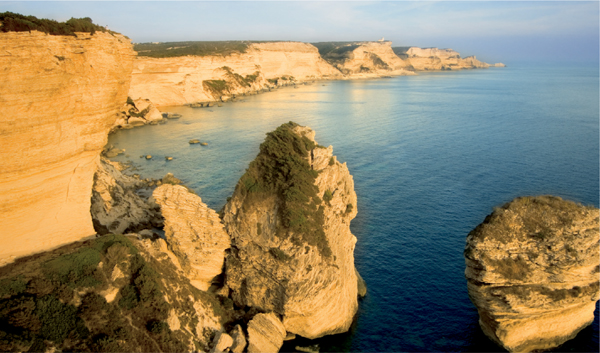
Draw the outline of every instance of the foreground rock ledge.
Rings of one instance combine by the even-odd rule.
[[[598,251],[599,237],[599,209],[583,206],[551,196],[518,198],[497,209],[468,235],[465,249],[466,275],[470,299],[478,309],[480,326],[486,335],[511,352],[524,352],[544,350],[554,348],[575,337],[577,333],[593,322],[595,305],[599,298],[598,276],[600,263]]]

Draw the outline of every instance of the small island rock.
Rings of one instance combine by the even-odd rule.
[[[484,333],[491,339],[511,352],[541,351],[557,347],[573,337],[593,321],[595,307],[599,297],[598,275],[600,266],[598,253],[599,233],[599,209],[589,206],[583,206],[551,196],[520,197],[497,209],[468,235],[465,248],[466,274],[469,296],[479,312],[479,323]]]

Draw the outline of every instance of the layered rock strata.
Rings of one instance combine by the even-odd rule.
[[[128,101],[120,110],[112,128],[113,131],[117,129],[127,129],[148,124],[158,124],[164,120],[163,114],[158,110],[150,100],[146,99],[139,99],[135,101],[128,99]]]
[[[253,317],[248,324],[248,353],[277,353],[283,344],[284,337],[286,336],[286,331],[284,326],[276,315],[273,313],[263,314],[265,313],[259,313]]]
[[[231,199],[224,208],[223,219],[226,229],[232,240],[232,249],[226,260],[226,284],[232,292],[232,298],[241,307],[250,306],[264,312],[274,312],[282,316],[285,330],[310,339],[347,331],[357,310],[358,285],[353,255],[356,239],[349,229],[350,222],[356,215],[356,196],[352,177],[349,173],[346,164],[340,164],[332,154],[332,147],[318,146],[314,141],[314,130],[289,122],[268,135],[259,154],[239,183]]]
[[[435,70],[457,70],[464,69],[487,68],[491,66],[488,64],[477,60],[475,56],[469,56],[462,59],[459,53],[451,49],[425,48],[410,47],[406,51],[404,56],[406,63],[416,71]]]
[[[496,210],[468,235],[465,251],[467,285],[470,297],[479,312],[479,323],[485,334],[511,352],[523,352],[547,350],[558,346],[570,339],[593,321],[595,307],[599,297],[599,209],[583,206],[551,196],[518,198]]]
[[[309,44],[296,42],[250,43],[245,53],[236,53],[226,56],[189,56],[170,58],[159,58],[139,57],[135,60],[130,95],[133,99],[144,98],[148,99],[158,106],[173,105],[181,105],[207,101],[225,100],[232,95],[258,91],[277,85],[277,79],[290,78],[300,81],[341,76],[339,72],[320,57],[317,48]]]
[[[0,123],[0,165],[0,218],[2,222],[0,265],[8,263],[18,257],[54,248],[95,234],[90,213],[90,199],[96,162],[107,140],[107,135],[119,109],[126,100],[131,74],[134,55],[130,41],[121,35],[98,32],[94,34],[79,33],[75,36],[55,36],[34,31],[0,33],[0,102],[3,117]]]
[[[383,42],[364,42],[348,44],[337,48],[331,51],[324,56],[325,59],[337,68],[344,74],[353,77],[378,77],[384,75],[406,75],[415,74],[407,70],[411,66],[395,54],[392,49],[390,41]]]
[[[217,213],[204,204],[199,196],[195,195],[183,186],[177,185],[163,184],[154,190],[153,197],[160,208],[161,213],[164,218],[164,225],[165,235],[170,250],[177,256],[186,275],[194,286],[202,290],[207,290],[211,285],[214,278],[222,273],[225,256],[225,250],[229,248],[231,244],[230,237],[225,231]]]

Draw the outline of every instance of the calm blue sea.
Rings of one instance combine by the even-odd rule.
[[[368,296],[361,301],[358,316],[350,332],[317,340],[323,351],[409,352],[428,351],[501,351],[479,330],[477,313],[467,295],[463,254],[466,235],[496,206],[522,195],[551,194],[586,204],[599,206],[599,63],[588,65],[520,65],[516,63],[505,68],[456,72],[425,73],[417,76],[386,79],[322,82],[298,88],[286,88],[215,108],[198,109],[174,107],[165,110],[182,114],[184,118],[159,126],[146,126],[110,135],[109,143],[126,150],[127,155],[114,158],[120,161],[132,161],[142,176],[158,178],[170,171],[190,185],[212,209],[221,209],[248,164],[256,155],[265,133],[290,120],[314,128],[319,144],[332,145],[339,160],[347,163],[354,178],[358,201],[358,216],[352,223],[352,230],[358,239],[355,254],[356,266],[368,284]],[[595,322],[558,351],[598,351],[598,308]],[[189,145],[188,140],[194,138],[208,142],[208,146]],[[138,157],[147,153],[156,157],[149,161]],[[163,159],[167,155],[175,158],[169,163]]]

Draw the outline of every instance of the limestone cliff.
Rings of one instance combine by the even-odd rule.
[[[308,338],[314,338],[347,331],[357,310],[357,280],[353,255],[356,239],[349,229],[350,222],[356,215],[356,197],[352,178],[345,164],[340,164],[332,154],[332,147],[318,146],[314,140],[314,131],[290,122],[269,133],[260,148],[260,152],[238,184],[231,199],[224,208],[223,219],[226,230],[232,239],[232,249],[226,260],[225,284],[232,292],[232,299],[240,306],[250,306],[264,312],[274,312],[281,316],[286,331]]]
[[[319,55],[317,48],[309,44],[296,42],[250,43],[245,53],[235,53],[225,56],[218,55],[208,56],[188,56],[169,58],[153,58],[141,56],[135,59],[130,95],[133,99],[144,98],[148,99],[158,106],[173,105],[181,105],[198,102],[219,100],[241,93],[252,92],[276,85],[275,81],[279,78],[293,78],[300,81],[340,76],[340,72],[323,60]]]
[[[409,71],[410,65],[396,55],[393,51],[391,46],[392,42],[386,41],[384,42],[364,42],[350,43],[338,46],[324,55],[324,59],[340,70],[343,74],[355,77],[378,77],[384,75],[403,75],[414,74]]]
[[[481,328],[487,336],[511,352],[524,352],[546,350],[560,345],[574,336],[593,321],[595,306],[599,298],[599,209],[583,206],[551,196],[518,198],[497,209],[468,235],[465,251],[466,272],[469,295],[479,312]]]
[[[222,273],[225,256],[225,250],[230,247],[230,238],[225,231],[217,213],[202,202],[200,197],[192,193],[184,186],[164,184],[154,190],[153,197],[160,206],[162,215],[165,219],[164,226],[165,236],[171,251],[177,256],[186,276],[194,286],[202,290],[208,290],[214,278]]]
[[[491,66],[488,64],[477,60],[475,56],[469,56],[462,59],[459,53],[451,49],[425,48],[410,47],[399,50],[395,50],[397,54],[405,59],[406,63],[416,71],[435,70],[457,70],[464,69],[487,68]]]
[[[0,105],[3,109],[0,124],[0,165],[0,217],[2,224],[0,255],[0,265],[8,263],[18,257],[57,247],[95,234],[90,213],[90,198],[96,162],[107,140],[107,134],[127,96],[134,54],[129,40],[121,35],[103,32],[79,33],[75,36],[56,36],[34,31],[0,33]]]

